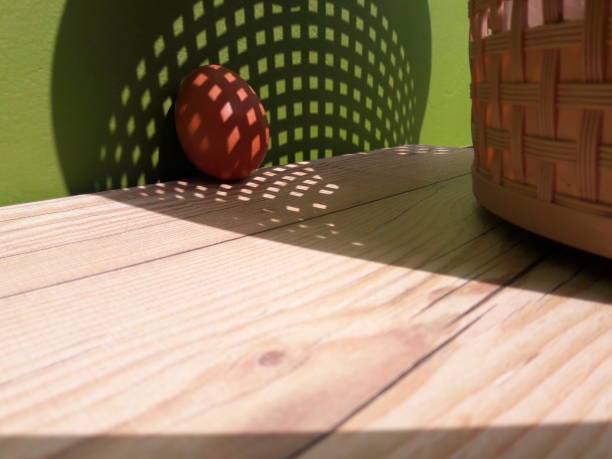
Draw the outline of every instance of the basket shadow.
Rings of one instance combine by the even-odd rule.
[[[384,196],[364,169],[373,165],[365,152],[353,157],[339,155],[416,141],[422,125],[431,73],[431,33],[427,1],[412,1],[407,8],[403,2],[360,0],[350,8],[337,0],[276,2],[205,0],[166,1],[152,9],[144,0],[103,2],[67,0],[56,44],[52,84],[54,129],[59,160],[68,189],[73,194],[168,181],[151,189],[137,188],[109,193],[107,197],[188,222],[325,252],[471,280],[612,303],[612,293],[605,287],[592,289],[612,267],[608,261],[544,240],[503,222],[479,208],[470,194],[467,175],[438,183],[433,189],[410,192],[426,182],[413,175],[404,177],[393,173],[393,160],[422,152],[404,147],[389,149]],[[267,107],[272,134],[269,160],[272,165],[297,162],[238,183],[224,184],[200,176],[181,151],[175,132],[172,112],[175,87],[189,69],[214,61],[233,69],[249,80]],[[334,157],[334,166],[352,174],[339,185],[329,162],[312,160]],[[436,155],[436,163],[442,170],[450,156]],[[579,275],[584,289],[569,281]],[[535,266],[536,275],[526,275]],[[552,269],[557,276],[545,275]]]
[[[434,459],[453,456],[486,458],[501,457],[528,459],[553,455],[560,458],[588,457],[605,457],[612,448],[611,424],[604,422],[548,424],[481,428],[449,428],[359,432],[341,432],[330,435],[326,432],[290,433],[230,433],[182,435],[70,436],[13,436],[5,435],[0,437],[0,458],[14,458],[31,459],[43,457],[54,457],[87,459],[115,457],[146,458],[197,457],[202,459],[215,458],[314,458],[327,459],[356,458],[413,457]]]
[[[67,0],[56,40],[52,76],[52,117],[58,158],[66,186],[71,194],[94,192],[200,175],[184,157],[174,136],[170,111],[180,80],[197,66],[218,63],[240,74],[256,90],[266,107],[271,130],[271,146],[267,158],[269,165],[334,156],[391,145],[415,142],[421,129],[428,95],[431,66],[431,34],[427,0],[416,0],[409,2],[360,0],[350,5],[337,0],[246,1],[210,0],[183,0],[152,5],[144,0],[120,1]]]

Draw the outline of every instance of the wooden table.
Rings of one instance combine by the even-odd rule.
[[[476,204],[471,192],[471,150],[408,146],[260,170],[244,182],[227,184],[197,179],[0,208],[0,458],[269,458],[575,457],[612,458],[612,262],[545,240],[499,220]]]

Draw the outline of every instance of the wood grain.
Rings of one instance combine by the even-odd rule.
[[[347,423],[307,452],[305,458],[334,457],[358,458],[373,457],[372,450],[379,457],[481,457],[486,458],[609,457],[612,452],[612,353],[612,292],[605,262],[579,269],[566,252],[548,257],[519,279],[486,300],[481,306],[481,320],[413,371]],[[389,442],[383,437],[368,440],[367,449],[363,443],[367,437],[352,440],[347,433],[360,431],[405,432]],[[533,282],[546,282],[554,293],[536,294],[532,289]],[[586,294],[591,300],[575,299],[579,294]]]
[[[472,154],[469,149],[458,150],[451,154],[419,154],[419,149],[399,147],[368,154],[351,155],[315,162],[261,170],[249,180],[231,184],[223,184],[200,180],[169,183],[66,199],[65,207],[60,200],[50,200],[47,209],[42,204],[5,207],[0,216],[7,220],[0,222],[0,270],[9,275],[0,279],[0,297],[26,291],[203,247],[333,212],[421,187],[467,173],[465,166]],[[408,155],[412,156],[410,162],[403,159]]]
[[[249,201],[238,199],[245,184],[231,188],[199,180],[167,185],[184,191],[156,195],[157,186],[78,199],[30,207],[16,206],[15,219],[4,209],[0,228],[5,255],[0,297],[0,458],[203,457],[207,458],[328,457],[440,457],[463,453],[495,458],[502,451],[513,457],[527,457],[531,445],[536,452],[586,451],[588,458],[609,450],[610,410],[612,295],[608,261],[551,243],[498,220],[475,204],[470,188],[471,151],[406,147],[259,172],[257,176],[288,182],[250,195]],[[296,179],[305,188],[303,196],[291,195]]]

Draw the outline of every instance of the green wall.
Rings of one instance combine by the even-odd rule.
[[[55,148],[51,108],[51,73],[55,40],[64,2],[59,0],[26,0],[20,1],[0,0],[0,59],[2,67],[0,74],[0,205],[31,201],[61,196],[67,194]]]
[[[469,30],[467,0],[429,0],[432,32],[432,65],[429,95],[423,125],[419,139],[420,143],[434,145],[457,146],[467,146],[472,144],[470,125],[470,110],[469,89],[470,79],[468,57],[468,34]]]
[[[153,12],[146,0],[23,0],[19,2],[0,0],[0,47],[3,66],[0,76],[0,146],[0,205],[38,200],[109,188],[181,177],[195,173],[178,150],[169,112],[176,85],[187,70],[205,62],[220,62],[244,75],[262,96],[270,117],[272,143],[268,160],[273,163],[321,157],[406,142],[461,146],[470,144],[467,55],[467,3],[442,0],[337,0],[266,2],[259,18],[253,10],[256,1],[206,0],[159,2]],[[361,66],[363,77],[354,79],[355,65]],[[291,60],[298,50],[301,56],[297,68]],[[262,57],[267,58],[267,71],[260,73]],[[367,81],[368,68],[376,78],[373,83]],[[349,45],[345,46],[340,32],[345,30]],[[313,53],[318,55],[316,63],[307,61]],[[317,87],[307,86],[315,76]],[[286,62],[274,60],[281,53]],[[401,67],[404,79],[396,78]],[[394,117],[396,111],[406,116]]]

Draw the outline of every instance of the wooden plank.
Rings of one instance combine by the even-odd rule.
[[[222,184],[197,180],[169,183],[95,195],[91,198],[67,199],[65,209],[60,199],[33,206],[15,206],[15,218],[10,218],[11,207],[4,209],[5,222],[0,221],[0,272],[9,273],[0,279],[0,297],[7,296],[187,251],[348,208],[361,203],[382,198],[468,173],[472,153],[471,149],[455,149],[449,152],[413,147],[398,147],[379,151],[261,170],[249,180],[232,184]],[[24,208],[33,213],[24,216]]]
[[[432,440],[440,439],[441,451],[493,451],[484,439],[472,441],[487,425],[502,429],[502,443],[546,415],[553,402],[539,400],[553,391],[544,378],[569,355],[574,366],[556,380],[580,392],[569,376],[573,370],[586,374],[611,346],[609,335],[610,282],[602,280],[611,263],[567,249],[565,258],[553,255],[561,248],[500,221],[477,206],[471,194],[471,178],[463,172],[470,155],[412,155],[405,149],[337,159],[323,175],[315,162],[309,166],[338,187],[331,196],[317,191],[334,188],[317,185],[304,202],[330,204],[326,210],[300,204],[286,192],[262,205],[255,199],[246,202],[275,212],[250,213],[235,197],[231,206],[221,201],[202,221],[184,221],[171,233],[146,222],[161,245],[186,233],[225,233],[214,242],[179,251],[174,247],[155,259],[143,257],[140,263],[121,262],[113,270],[93,257],[99,244],[127,260],[151,255],[153,248],[141,249],[139,236],[121,240],[113,229],[90,244],[82,235],[106,226],[104,217],[96,223],[81,221],[68,244],[54,249],[42,237],[37,248],[48,253],[41,261],[72,256],[79,243],[83,266],[90,260],[97,269],[84,275],[80,265],[62,282],[22,257],[23,269],[48,278],[26,293],[15,292],[0,302],[0,458],[202,457],[206,458],[337,457],[352,451],[355,457],[403,457]],[[160,203],[148,195],[142,208],[123,202],[108,202],[110,215],[134,211],[120,223],[128,226],[145,215],[176,220],[175,201],[163,212],[145,208]],[[607,375],[608,362],[565,413],[575,413],[576,405],[608,408],[609,392],[601,385]],[[522,364],[528,368],[517,393],[505,393]],[[233,190],[217,186],[212,194],[226,200]],[[71,271],[72,266],[51,264],[47,271]],[[527,361],[539,348],[542,354],[536,367]],[[604,415],[590,414],[583,418],[601,424]],[[516,425],[496,424],[497,415],[513,421]],[[91,212],[99,204],[65,212]],[[552,426],[555,438],[568,428]],[[30,221],[17,231],[35,231]],[[297,219],[286,206],[300,208]],[[566,335],[563,328],[585,327]],[[546,364],[558,344],[560,352]],[[511,409],[526,417],[510,417]]]
[[[469,177],[462,177],[449,183],[437,185],[346,211],[263,233],[257,237],[244,238],[130,267],[12,297],[2,302],[1,322],[6,330],[20,336],[31,333],[33,340],[45,339],[57,334],[58,346],[67,346],[73,338],[66,329],[46,330],[47,324],[41,321],[38,331],[30,321],[53,308],[54,322],[67,323],[73,318],[85,316],[74,333],[92,338],[102,328],[125,327],[126,320],[135,319],[139,324],[142,314],[149,310],[166,315],[169,300],[184,306],[192,303],[196,306],[215,300],[216,308],[240,304],[267,304],[279,301],[287,303],[289,297],[298,304],[312,300],[341,301],[344,305],[354,301],[350,288],[341,288],[336,299],[334,282],[351,285],[368,273],[387,267],[395,274],[391,278],[403,277],[405,269],[419,268],[429,260],[449,252],[494,227],[499,221],[487,216],[478,220],[465,220],[464,213],[474,211],[473,202],[469,200]],[[376,295],[369,302],[385,301],[401,293],[401,283],[379,286],[374,275],[369,281],[355,287],[374,291]],[[457,267],[441,264],[437,270],[454,277]],[[40,349],[54,358],[59,358],[60,348],[52,349],[47,345]],[[15,359],[21,362],[22,342],[14,351]],[[10,358],[11,344],[5,349],[4,363]],[[87,310],[81,312],[81,298],[86,298]],[[446,218],[440,219],[435,211],[438,206]],[[124,304],[130,307],[110,307],[109,304]],[[34,361],[22,362],[28,369]],[[430,291],[418,293],[430,298]],[[269,279],[275,279],[276,283],[272,289]],[[457,225],[449,232],[450,221]],[[333,269],[340,273],[333,279]],[[24,332],[27,323],[31,331]],[[489,253],[482,254],[488,261]],[[508,241],[502,240],[506,249]]]
[[[177,446],[172,437],[143,438],[147,434],[194,434],[193,441],[182,443],[183,453],[193,453],[199,448],[210,448],[233,457],[281,457],[306,445],[314,432],[328,431],[361,404],[369,400],[402,371],[462,329],[472,318],[471,308],[541,256],[541,250],[523,233],[479,212],[472,199],[468,176],[268,232],[265,237],[249,237],[9,298],[0,302],[2,337],[0,427],[6,438],[0,449],[18,455],[62,453],[62,457],[102,457],[109,453],[151,457],[150,444],[160,458]],[[299,433],[262,446],[256,434],[279,432]],[[29,434],[53,436],[54,441],[36,443],[39,449],[32,453],[32,443],[15,436]],[[114,441],[117,435],[141,435],[145,443]],[[108,434],[110,438],[81,442],[78,436]],[[452,293],[454,301],[443,301]]]
[[[542,458],[609,457],[612,452],[612,306],[612,285],[609,279],[610,263],[569,249],[563,249],[544,260],[509,286],[489,298],[480,307],[484,312],[477,323],[418,367],[408,369],[404,377],[331,435],[321,435],[301,458],[423,457]]]

